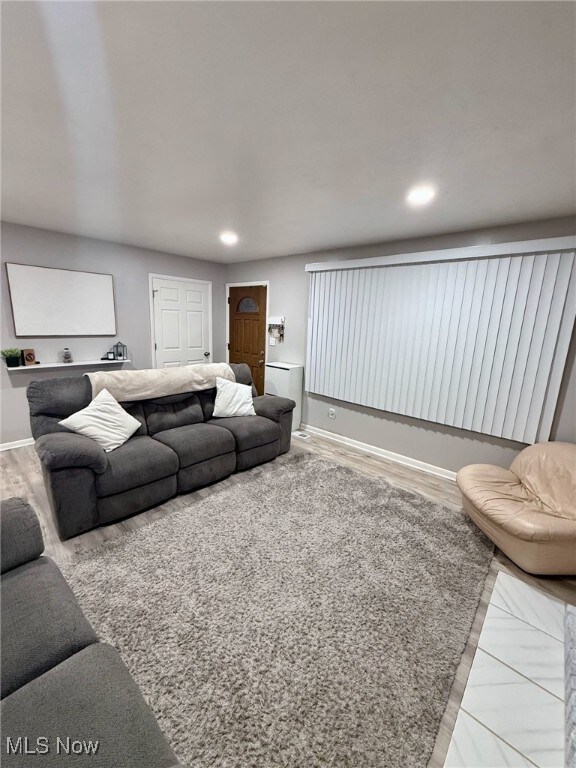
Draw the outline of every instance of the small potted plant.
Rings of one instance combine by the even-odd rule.
[[[12,368],[20,366],[21,362],[21,350],[16,348],[7,348],[0,351],[0,353],[5,360],[7,367]]]

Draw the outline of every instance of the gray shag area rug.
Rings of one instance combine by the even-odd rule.
[[[78,558],[62,569],[101,638],[116,645],[180,759],[196,768],[285,767],[416,768],[427,764],[479,600],[492,555],[492,546],[465,514],[318,457],[304,454],[259,468],[207,496],[140,529]]]

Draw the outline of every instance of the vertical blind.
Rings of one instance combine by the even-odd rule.
[[[523,442],[546,440],[549,436],[576,313],[576,275],[574,246],[569,249],[479,257],[470,249],[458,249],[458,259],[409,262],[408,257],[381,259],[373,267],[367,259],[357,266],[352,262],[306,266],[311,273],[307,359],[307,392],[443,424]]]

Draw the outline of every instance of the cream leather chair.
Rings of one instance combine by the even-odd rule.
[[[483,532],[515,563],[528,572],[541,575],[576,575],[576,444],[568,443],[550,442],[529,446],[519,454],[508,469],[484,464],[466,466],[457,473],[457,483],[463,495],[463,508]]]

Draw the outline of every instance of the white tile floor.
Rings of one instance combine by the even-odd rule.
[[[445,762],[445,768],[522,768],[526,766],[537,766],[541,768],[564,768],[564,711],[563,700],[564,684],[563,621],[565,604],[509,575],[500,573],[497,578]]]

